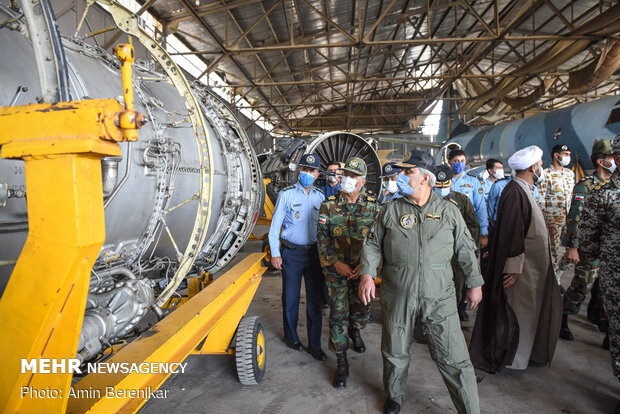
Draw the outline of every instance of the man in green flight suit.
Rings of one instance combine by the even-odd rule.
[[[467,196],[456,191],[451,191],[452,177],[452,171],[450,167],[446,165],[439,165],[436,170],[436,183],[433,189],[437,194],[456,205],[462,215],[468,230],[476,246],[476,256],[479,256],[480,237],[480,226],[474,206]],[[470,319],[467,313],[465,303],[461,301],[465,280],[465,275],[456,258],[454,256],[451,262],[456,292],[456,296],[458,307],[458,311],[460,320],[465,322]]]
[[[368,232],[378,210],[376,198],[364,188],[367,169],[365,162],[359,158],[351,158],[341,170],[343,177],[340,191],[323,202],[319,211],[317,239],[320,259],[328,290],[330,313],[329,321],[330,329],[330,337],[329,348],[337,352],[337,368],[333,383],[334,388],[341,389],[346,388],[346,379],[348,375],[348,361],[346,355],[349,345],[349,336],[353,342],[353,350],[359,353],[365,352],[366,348],[359,331],[364,328],[369,319],[369,305],[362,304],[358,295],[359,281],[359,263],[363,241]]]
[[[563,301],[563,317],[559,337],[568,341],[574,339],[567,322],[568,315],[574,315],[579,313],[582,304],[591,290],[596,279],[599,262],[598,258],[591,262],[583,260],[580,250],[578,235],[578,226],[585,197],[596,185],[609,178],[615,169],[612,150],[611,140],[600,140],[594,141],[591,158],[595,171],[592,175],[585,177],[576,184],[573,191],[573,197],[567,219],[566,232],[561,244],[567,248],[567,257],[568,261],[575,264],[575,271],[571,284],[564,294]],[[608,336],[606,336],[602,347],[608,349]],[[601,315],[606,321],[606,314]]]
[[[466,300],[473,309],[481,302],[483,281],[475,253],[476,248],[458,208],[432,191],[436,179],[434,159],[426,152],[414,150],[408,154],[398,167],[403,169],[397,180],[399,189],[404,196],[388,203],[381,209],[364,243],[361,260],[359,293],[363,303],[369,303],[375,294],[374,278],[379,263],[383,257],[383,269],[381,285],[383,380],[387,398],[383,408],[385,413],[398,414],[405,397],[407,372],[410,362],[410,348],[416,316],[420,317],[432,357],[442,376],[458,413],[479,413],[479,403],[476,379],[458,317],[450,261],[455,255],[466,276]]]

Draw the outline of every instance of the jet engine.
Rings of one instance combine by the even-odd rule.
[[[264,202],[263,182],[258,162],[250,141],[239,121],[220,99],[198,84],[190,85],[167,53],[136,25],[128,25],[133,15],[116,4],[113,14],[127,16],[125,28],[152,54],[137,58],[133,73],[136,110],[145,115],[148,124],[139,129],[139,141],[121,143],[122,157],[107,157],[101,161],[106,238],[92,271],[85,315],[79,342],[78,358],[83,361],[91,360],[115,343],[133,333],[150,309],[160,318],[172,307],[179,290],[184,288],[188,277],[217,272],[231,260],[249,237]],[[0,32],[0,105],[8,106],[42,102],[45,94],[45,79],[56,78],[64,80],[60,84],[61,100],[74,100],[112,98],[122,102],[120,66],[117,60],[104,50],[84,41],[59,35],[53,15],[45,10],[32,13],[37,19],[25,17],[12,1],[0,0],[0,22],[8,22]],[[14,264],[26,240],[28,230],[27,197],[23,161],[1,159],[0,164],[0,292],[6,286]],[[56,64],[53,70],[37,50],[49,39],[56,45],[44,51]]]

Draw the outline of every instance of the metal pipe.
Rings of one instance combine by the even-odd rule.
[[[104,203],[104,210],[105,210],[118,193],[129,177],[129,173],[131,168],[131,156],[132,142],[128,142],[125,173],[123,177],[116,187],[111,193]]]

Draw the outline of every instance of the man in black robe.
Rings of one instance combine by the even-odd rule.
[[[516,176],[505,188],[500,198],[496,224],[490,243],[489,265],[484,275],[483,297],[477,317],[470,346],[471,360],[475,367],[491,373],[499,371],[506,367],[514,369],[525,369],[530,365],[542,365],[550,363],[554,353],[562,315],[562,300],[552,267],[549,244],[549,238],[543,215],[533,195],[534,183],[542,179],[542,150],[534,145],[516,152],[508,161],[511,168],[516,171]]]

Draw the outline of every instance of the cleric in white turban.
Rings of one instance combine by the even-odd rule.
[[[533,145],[522,149],[513,154],[508,160],[508,163],[511,169],[518,171],[520,170],[524,170],[528,168],[542,159],[543,151],[537,145]]]
[[[508,163],[516,174],[502,191],[497,210],[497,219],[489,240],[489,257],[487,269],[484,275],[483,298],[479,308],[470,346],[471,361],[476,368],[491,372],[498,372],[505,368],[523,370],[531,364],[542,366],[549,364],[553,357],[562,318],[562,299],[551,262],[549,238],[544,216],[533,195],[535,182],[542,180],[542,150],[536,146],[530,146],[518,151],[509,158]]]

